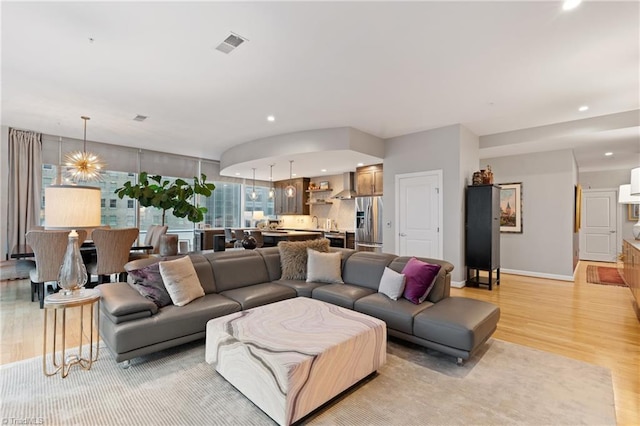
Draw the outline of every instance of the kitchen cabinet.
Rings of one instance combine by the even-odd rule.
[[[500,277],[500,187],[492,185],[467,186],[465,223],[466,233],[465,256],[467,272],[467,286],[488,285],[490,291],[493,284],[499,285]],[[488,277],[481,277],[479,271],[484,271],[488,273]],[[494,279],[493,273],[494,269],[496,274]]]
[[[358,196],[376,196],[383,195],[383,164],[375,164],[377,165],[365,166],[356,168],[356,189]]]
[[[633,306],[637,317],[640,321],[640,243],[635,241],[630,241],[624,240],[623,245],[624,277],[625,281],[630,288],[633,298]]]
[[[275,209],[275,213],[278,215],[286,214],[293,215],[309,215],[308,194],[307,190],[310,180],[309,178],[298,178],[294,179],[274,182],[274,186],[276,190]],[[293,197],[287,197],[285,194],[285,189],[289,184],[290,182],[296,189],[296,195]]]

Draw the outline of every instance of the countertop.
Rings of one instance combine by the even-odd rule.
[[[627,242],[638,250],[640,251],[640,240],[626,239],[624,240]]]

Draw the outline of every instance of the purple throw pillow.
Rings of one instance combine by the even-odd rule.
[[[133,284],[130,285],[134,288],[143,296],[154,302],[159,308],[172,304],[171,298],[164,285],[159,269],[159,262],[147,266],[136,270],[128,271],[128,275],[133,278]]]
[[[406,282],[403,297],[415,304],[419,304],[424,301],[433,287],[437,276],[441,268],[441,265],[425,263],[415,258],[411,258],[404,267],[402,271],[406,278]]]

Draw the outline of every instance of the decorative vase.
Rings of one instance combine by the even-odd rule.
[[[85,286],[88,276],[79,248],[77,232],[74,230],[69,233],[67,248],[63,261],[58,274],[58,284],[63,290],[60,292],[65,295],[71,295],[74,290],[78,290]]]
[[[242,241],[242,245],[244,249],[251,250],[256,248],[257,244],[257,243],[256,239],[252,236],[246,236]]]
[[[165,234],[160,237],[159,252],[160,256],[174,256],[178,254],[178,240],[179,236],[176,234]]]

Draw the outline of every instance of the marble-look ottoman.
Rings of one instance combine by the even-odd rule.
[[[207,323],[206,338],[206,362],[212,364],[223,377],[279,424],[288,425],[300,419],[321,405],[377,370],[386,362],[386,324],[382,321],[363,314],[313,299],[298,297],[235,313],[211,320]]]

